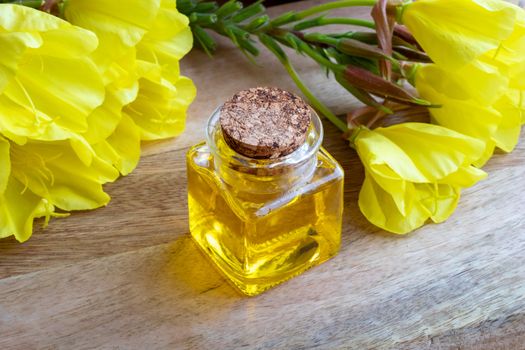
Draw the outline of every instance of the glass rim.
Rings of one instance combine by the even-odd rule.
[[[310,106],[311,116],[311,121],[307,135],[307,139],[310,132],[310,128],[313,128],[315,133],[315,140],[305,152],[301,146],[292,152],[284,156],[276,158],[252,158],[241,154],[237,152],[228,145],[229,150],[233,153],[234,159],[246,166],[255,167],[253,168],[288,166],[300,163],[309,159],[317,153],[322,144],[324,133],[323,126],[319,116]],[[219,105],[212,113],[208,120],[206,128],[206,142],[213,154],[222,158],[227,156],[220,153],[216,143],[217,128],[220,128],[220,111],[223,105]],[[220,137],[223,137],[221,130]],[[309,142],[305,139],[305,143]]]

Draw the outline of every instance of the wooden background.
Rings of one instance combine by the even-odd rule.
[[[341,162],[346,171],[343,249],[334,259],[258,297],[246,298],[237,294],[200,254],[188,235],[185,167],[184,156],[188,147],[204,138],[205,121],[215,107],[238,90],[259,85],[274,85],[296,91],[288,76],[271,55],[263,53],[257,67],[251,64],[231,45],[224,42],[214,60],[195,50],[184,61],[183,72],[195,80],[199,90],[198,98],[190,110],[186,131],[180,138],[146,145],[140,165],[133,174],[106,187],[114,199],[107,207],[96,211],[75,213],[70,218],[53,220],[47,230],[38,229],[28,242],[20,245],[11,239],[0,240],[0,349],[367,349],[525,349],[525,138],[511,155],[496,155],[485,168],[490,174],[488,179],[465,191],[457,212],[444,224],[427,226],[405,237],[387,234],[369,224],[360,213],[356,202],[364,172],[355,154],[331,125],[326,125],[325,147]],[[356,104],[340,87],[325,78],[316,65],[303,58],[293,56],[299,71],[317,94],[339,114],[349,110]],[[306,7],[319,1],[304,1],[271,9],[274,14],[293,8]],[[366,11],[357,9],[346,13],[365,17]]]

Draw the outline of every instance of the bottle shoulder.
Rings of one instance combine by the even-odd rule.
[[[325,176],[332,178],[344,178],[344,171],[340,164],[333,158],[327,150],[321,147],[317,153],[317,161],[315,173],[315,178],[313,181],[317,180]],[[206,143],[204,141],[189,148],[186,155],[187,157],[188,165],[201,168],[204,171],[214,172],[215,170],[213,155]]]
[[[214,156],[204,142],[191,147],[188,151],[187,156],[188,175],[201,177],[218,194],[224,196],[227,201],[240,216],[256,217],[265,215],[300,199],[312,196],[333,186],[340,186],[342,195],[342,184],[344,176],[343,169],[333,157],[322,147],[316,154],[317,160],[314,170],[310,176],[294,186],[282,191],[262,192],[252,185],[248,186],[240,178],[238,182],[228,184],[221,178],[215,168]]]
[[[331,174],[330,177],[338,179],[344,179],[344,171],[342,167],[332,155],[325,149],[321,147],[317,155],[318,162],[317,164],[317,168],[327,169],[326,174]]]

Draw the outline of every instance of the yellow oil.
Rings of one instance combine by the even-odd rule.
[[[271,179],[265,178],[265,182],[261,182],[261,191],[252,182],[251,187],[243,185],[243,174],[238,174],[239,178],[230,184],[224,181],[215,167],[214,157],[206,144],[202,143],[191,148],[187,154],[189,217],[191,234],[199,246],[225,276],[245,295],[256,295],[306,270],[327,260],[336,254],[340,245],[342,212],[343,208],[343,171],[336,161],[322,148],[317,153],[317,163],[312,175],[304,181],[291,188],[280,191],[266,191],[265,187]]]

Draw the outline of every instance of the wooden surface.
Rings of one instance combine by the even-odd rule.
[[[146,145],[141,163],[133,174],[107,187],[113,199],[108,207],[90,212],[76,213],[69,218],[53,220],[47,230],[38,230],[26,244],[19,244],[10,239],[0,240],[0,349],[367,349],[525,349],[525,139],[511,155],[498,155],[487,164],[489,179],[465,191],[457,211],[445,224],[427,226],[404,237],[387,234],[370,225],[360,213],[356,204],[363,173],[355,154],[332,126],[326,125],[325,147],[341,162],[346,171],[344,227],[341,253],[330,261],[258,297],[246,298],[237,294],[200,254],[188,235],[184,154],[189,146],[202,139],[206,119],[219,103],[240,89],[260,85],[274,85],[297,91],[273,56],[262,54],[259,66],[250,65],[231,45],[223,45],[213,60],[196,50],[185,59],[182,71],[196,81],[200,94],[191,108],[186,133],[177,139]],[[355,104],[344,91],[326,79],[314,64],[299,57],[298,70],[317,94],[338,113],[347,111]],[[274,13],[315,3],[304,1],[271,9]]]

